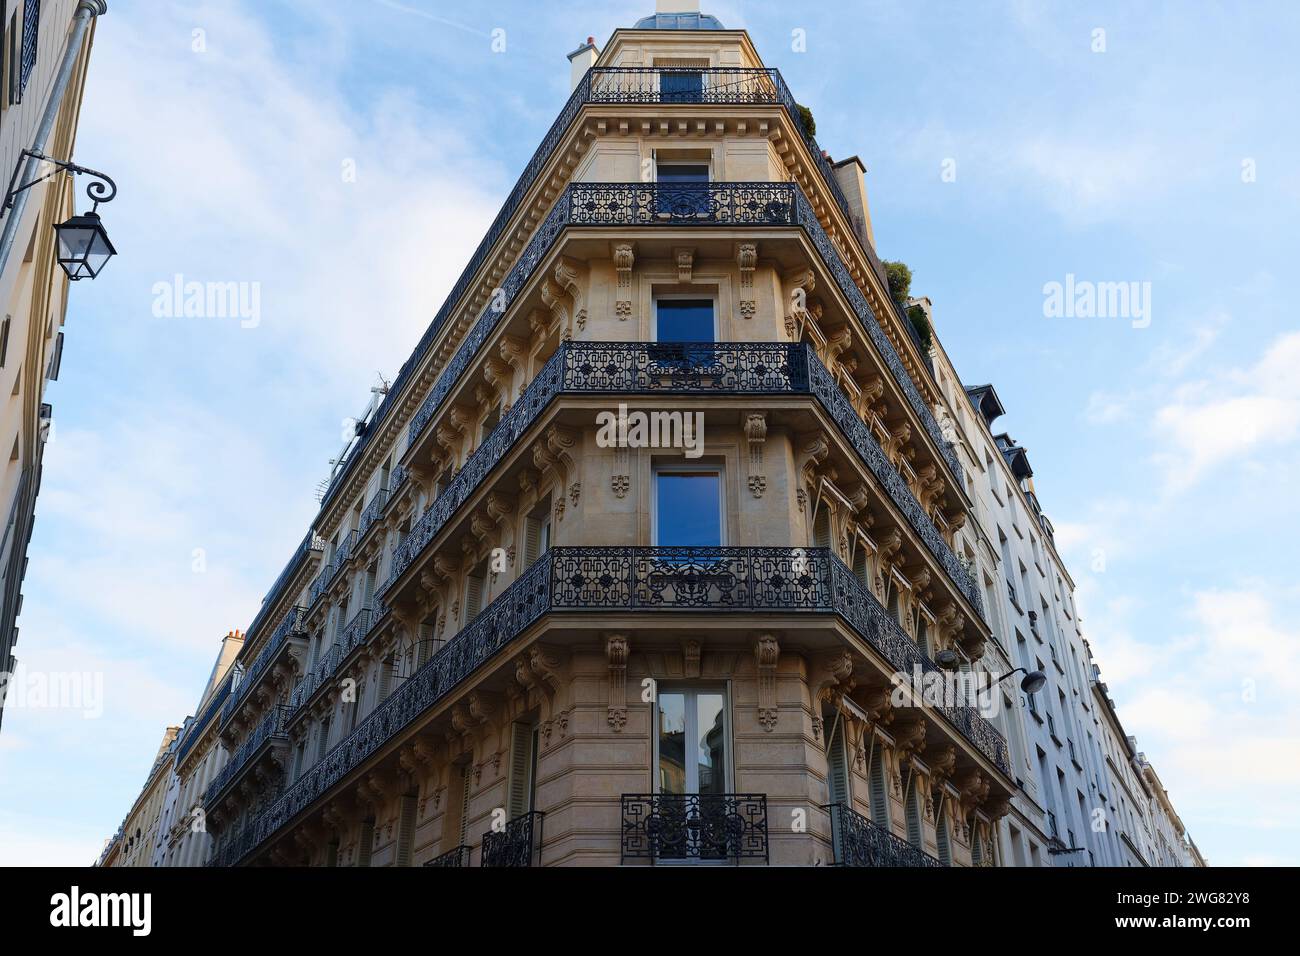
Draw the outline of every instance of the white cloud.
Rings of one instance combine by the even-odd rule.
[[[1166,442],[1166,449],[1157,456],[1165,471],[1166,487],[1172,491],[1186,490],[1215,467],[1231,459],[1244,457],[1268,447],[1291,443],[1300,429],[1300,381],[1293,372],[1300,360],[1300,333],[1290,333],[1275,340],[1252,368],[1230,370],[1216,379],[1186,383],[1155,413],[1154,433]]]

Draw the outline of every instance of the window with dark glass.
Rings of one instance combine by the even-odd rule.
[[[655,474],[655,503],[654,544],[659,547],[720,547],[723,543],[722,518],[721,478],[719,471],[663,470]]]

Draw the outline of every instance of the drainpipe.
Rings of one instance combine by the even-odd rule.
[[[107,12],[107,0],[80,0],[74,14],[63,54],[51,92],[30,150],[34,153],[43,154],[51,134],[85,34],[93,18]],[[0,275],[3,275],[13,248],[31,190],[23,190],[16,197],[0,238]],[[21,178],[15,181],[18,186],[33,181],[38,176],[41,160],[29,155]]]

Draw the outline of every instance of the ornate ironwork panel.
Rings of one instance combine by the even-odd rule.
[[[660,794],[623,794],[621,801],[621,859],[646,858],[661,861],[713,860],[720,861],[761,858],[766,862],[769,857],[766,794]]]
[[[567,392],[651,393],[659,392],[774,393],[807,392],[807,345],[788,343],[668,343],[566,342],[567,356],[563,389]]]
[[[492,830],[482,836],[481,867],[527,867],[534,866],[540,853],[544,812],[530,811],[507,822],[501,831]]]
[[[841,803],[822,807],[830,814],[835,864],[839,866],[858,867],[945,867],[941,861]]]
[[[470,867],[470,848],[465,845],[461,845],[422,864],[426,867]]]

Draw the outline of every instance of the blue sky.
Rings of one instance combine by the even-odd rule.
[[[1300,74],[1289,63],[1300,44],[1300,16],[1293,4],[935,3],[788,4],[732,1],[704,5],[728,26],[748,28],[761,54],[816,114],[820,143],[837,158],[856,153],[865,161],[879,253],[911,264],[915,291],[933,299],[937,330],[967,383],[995,382],[1009,414],[999,424],[1028,449],[1040,497],[1077,583],[1084,624],[1127,728],[1156,766],[1191,832],[1212,863],[1300,863],[1293,793],[1300,780],[1300,580],[1292,569],[1300,478],[1300,330],[1282,300],[1300,202]],[[0,731],[0,863],[90,863],[138,794],[164,728],[192,712],[223,633],[245,625],[315,513],[314,489],[340,445],[341,420],[361,412],[380,373],[393,377],[568,94],[567,52],[651,12],[652,0],[587,5],[483,2],[448,13],[433,1],[150,3],[115,0],[98,33],[75,157],[116,177],[121,194],[102,213],[120,254],[97,281],[73,289],[61,378],[49,391],[56,415],[32,546],[18,656],[31,669],[103,673],[103,714],[14,708]],[[1045,318],[1043,286],[1071,275],[1094,282],[1151,282],[1151,320]],[[154,288],[177,277],[258,284],[259,320],[156,316]],[[807,52],[792,50],[792,30],[805,30]],[[505,30],[506,51],[492,52],[493,30]]]

